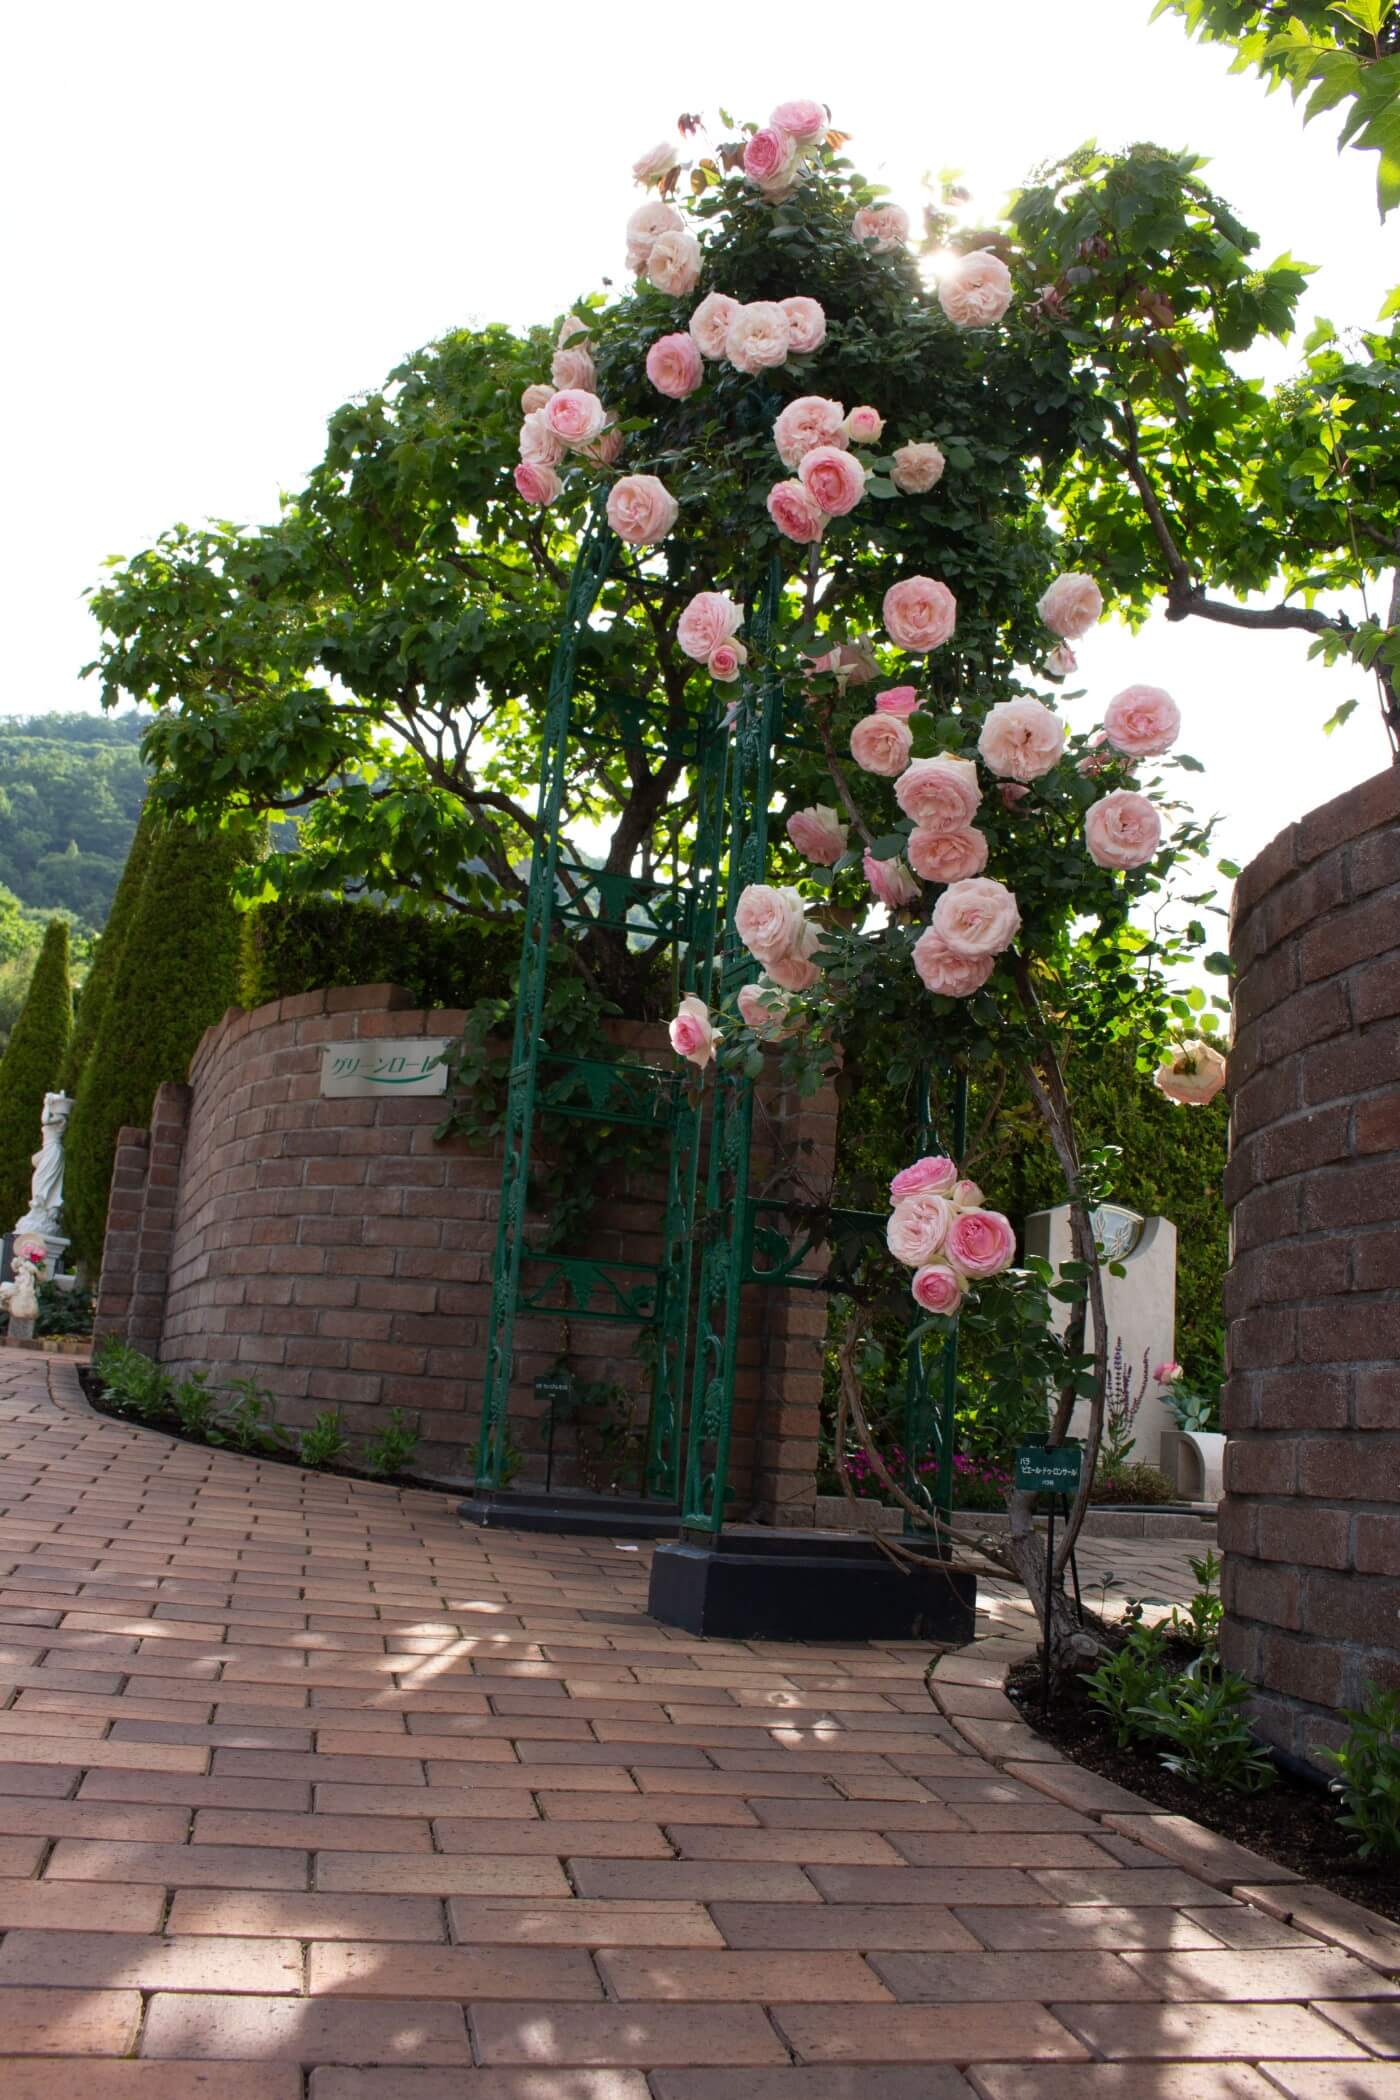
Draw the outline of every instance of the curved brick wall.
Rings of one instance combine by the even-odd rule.
[[[1232,923],[1236,1043],[1231,1062],[1231,1157],[1225,1184],[1232,1217],[1232,1264],[1227,1283],[1229,1375],[1223,1408],[1228,1443],[1220,1533],[1226,1552],[1224,1657],[1258,1686],[1257,1724],[1270,1739],[1297,1757],[1340,1737],[1335,1710],[1359,1700],[1367,1680],[1400,1685],[1400,767],[1329,803],[1279,835],[1239,879]]]

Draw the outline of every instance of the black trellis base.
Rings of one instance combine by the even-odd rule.
[[[505,1490],[479,1491],[459,1505],[458,1513],[464,1522],[485,1528],[580,1536],[637,1539],[673,1538],[680,1528],[679,1506],[648,1499],[599,1495],[556,1489],[550,1492]]]
[[[698,1635],[718,1638],[811,1641],[890,1639],[966,1644],[975,1636],[976,1578],[971,1570],[950,1567],[934,1549],[924,1552],[925,1566],[907,1573],[866,1538],[827,1531],[780,1531],[739,1525],[703,1539],[691,1534],[656,1547],[647,1604],[652,1617]]]

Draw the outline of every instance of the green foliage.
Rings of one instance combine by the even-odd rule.
[[[0,1067],[0,1215],[7,1229],[28,1209],[33,1157],[41,1145],[41,1119],[44,1095],[54,1090],[72,1025],[72,998],[69,975],[69,935],[66,923],[57,919],[50,924],[32,974],[25,1002],[12,1030]]]
[[[1175,1491],[1165,1475],[1151,1463],[1122,1460],[1115,1463],[1106,1458],[1097,1469],[1090,1498],[1094,1503],[1127,1504],[1154,1506],[1175,1501]]]
[[[93,1354],[93,1368],[109,1404],[119,1413],[141,1421],[151,1421],[168,1413],[171,1405],[171,1379],[163,1367],[116,1337],[108,1335],[100,1340]]]
[[[226,1440],[217,1424],[219,1397],[208,1387],[208,1373],[195,1372],[176,1386],[170,1396],[170,1402],[182,1433],[188,1437],[214,1445],[221,1444]]]
[[[1213,1551],[1208,1551],[1202,1558],[1191,1558],[1190,1565],[1199,1587],[1189,1600],[1184,1615],[1179,1607],[1173,1607],[1168,1624],[1174,1638],[1191,1646],[1199,1653],[1214,1654],[1223,1617],[1223,1605],[1219,1592],[1221,1563]]]
[[[260,905],[244,915],[238,999],[247,1009],[314,989],[388,982],[405,988],[425,1008],[463,1008],[487,996],[512,997],[519,964],[522,919],[518,913],[445,915],[328,898],[288,898]]]
[[[404,1472],[411,1463],[419,1441],[419,1430],[410,1423],[402,1410],[395,1408],[389,1412],[378,1435],[363,1444],[361,1462],[365,1471],[377,1478],[390,1478]]]
[[[1244,1712],[1252,1687],[1236,1673],[1199,1663],[1152,1689],[1136,1710],[1147,1734],[1166,1746],[1160,1760],[1168,1771],[1195,1784],[1237,1792],[1253,1792],[1269,1787],[1276,1780],[1276,1769],[1249,1729]]]
[[[290,1441],[287,1432],[278,1425],[273,1417],[271,1396],[258,1385],[253,1376],[230,1380],[228,1391],[238,1396],[222,1418],[220,1426],[226,1441],[236,1450],[246,1455],[267,1456],[285,1449]]]
[[[77,1011],[59,1079],[64,1091],[73,1094],[106,1012],[122,953],[141,894],[157,824],[157,814],[153,805],[147,805],[140,814],[102,935],[98,940],[77,1004]]]
[[[75,711],[0,721],[0,878],[25,904],[50,911],[60,906],[93,928],[104,924],[146,788],[139,746],[142,725],[134,711],[109,719]]]
[[[298,1454],[301,1464],[308,1466],[328,1466],[343,1458],[350,1448],[349,1440],[344,1432],[339,1409],[326,1409],[317,1414],[298,1439]]]
[[[1164,1628],[1139,1621],[1129,1629],[1121,1646],[1084,1681],[1089,1699],[1105,1716],[1119,1748],[1131,1747],[1149,1733],[1140,1716],[1149,1699],[1167,1680],[1169,1669]]]
[[[1338,1776],[1331,1784],[1343,1804],[1337,1820],[1351,1835],[1361,1858],[1387,1862],[1400,1861],[1400,1694],[1373,1686],[1364,1707],[1343,1713],[1350,1730],[1340,1750],[1322,1750],[1321,1755],[1337,1767]]]

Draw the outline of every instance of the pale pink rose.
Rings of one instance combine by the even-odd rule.
[[[961,256],[941,278],[938,287],[939,303],[946,316],[958,327],[985,327],[1000,320],[1011,302],[1012,288],[1010,274],[1004,262],[990,250],[978,250]]]
[[[554,432],[548,423],[547,404],[526,415],[519,434],[519,451],[522,461],[531,464],[556,466],[564,459],[567,448],[563,439]]]
[[[787,835],[799,852],[814,864],[832,866],[847,850],[849,826],[840,820],[835,809],[826,805],[817,805],[791,813],[786,820]]]
[[[1064,752],[1065,726],[1042,702],[1033,698],[1020,698],[996,703],[987,714],[978,740],[978,750],[985,764],[996,775],[1023,783],[1038,779],[1053,769]]]
[[[1180,1105],[1205,1105],[1215,1098],[1225,1084],[1227,1073],[1226,1060],[1219,1050],[1203,1040],[1193,1039],[1174,1046],[1171,1055],[1155,1074],[1155,1083],[1167,1098]]]
[[[967,1179],[959,1179],[955,1185],[950,1198],[955,1211],[984,1208],[983,1192],[975,1182]]]
[[[1004,808],[1014,813],[1018,806],[1030,796],[1030,790],[1027,786],[1008,783],[1002,783],[999,788],[999,795]]]
[[[706,661],[719,644],[732,638],[743,624],[743,611],[727,594],[719,592],[699,592],[691,599],[680,616],[676,630],[677,642],[684,653],[696,662]]]
[[[952,1160],[942,1155],[929,1155],[921,1158],[895,1175],[889,1185],[891,1205],[896,1205],[906,1198],[926,1191],[946,1197],[951,1195],[957,1182],[957,1168]]]
[[[867,445],[877,443],[883,433],[884,419],[876,409],[866,404],[851,409],[845,419],[845,434],[850,443]]]
[[[556,347],[563,348],[580,335],[587,337],[590,333],[589,323],[582,319],[577,313],[569,312],[562,321],[556,340]]]
[[[843,411],[841,403],[817,396],[802,396],[787,404],[775,419],[773,433],[775,445],[784,464],[795,470],[808,452],[819,447],[842,447],[847,441],[843,433]]]
[[[726,337],[725,353],[730,363],[740,370],[750,374],[780,366],[786,362],[790,345],[790,327],[782,306],[774,302],[760,301],[741,306],[730,322]]]
[[[774,110],[769,120],[770,128],[804,145],[813,144],[824,137],[829,127],[829,119],[825,106],[808,99],[796,99],[781,103]]]
[[[548,429],[568,447],[575,449],[597,440],[605,425],[606,412],[602,403],[595,394],[585,390],[568,388],[557,392],[541,413]]]
[[[807,658],[809,676],[828,674],[835,675],[841,692],[870,683],[880,675],[869,639],[864,637],[835,646],[817,658]]]
[[[631,475],[619,479],[609,492],[606,509],[609,525],[621,540],[632,545],[654,544],[665,538],[676,522],[679,506],[658,478],[648,475]]]
[[[556,349],[551,362],[551,377],[556,389],[596,392],[597,378],[593,359],[586,347],[576,346]]]
[[[905,908],[917,902],[922,894],[920,885],[902,858],[878,860],[867,847],[863,856],[863,871],[870,889],[878,901],[891,910]]]
[[[806,926],[805,907],[799,892],[792,888],[749,884],[741,893],[735,912],[735,930],[746,949],[766,968],[771,959],[798,951]]]
[[[890,714],[906,720],[918,710],[919,700],[916,688],[912,686],[901,686],[887,690],[875,697],[876,712]]]
[[[767,508],[771,518],[781,533],[798,543],[809,544],[820,539],[827,523],[827,515],[816,502],[799,479],[774,484],[767,497]]]
[[[962,1276],[970,1278],[990,1278],[1007,1268],[1015,1258],[1015,1236],[1008,1219],[995,1211],[972,1209],[960,1213],[952,1219],[945,1246],[945,1258]]]
[[[1166,1360],[1153,1367],[1152,1376],[1155,1383],[1162,1385],[1171,1385],[1183,1376],[1183,1367],[1173,1360]]]
[[[895,645],[912,653],[928,652],[946,643],[954,632],[956,620],[956,600],[953,593],[940,581],[917,575],[898,581],[886,592],[883,602],[883,617],[887,633]]]
[[[919,937],[914,946],[912,957],[916,973],[929,993],[956,998],[967,998],[980,989],[991,975],[995,965],[993,957],[970,958],[955,953],[930,924]]]
[[[896,1259],[910,1267],[917,1267],[931,1260],[943,1248],[952,1220],[952,1211],[945,1197],[928,1188],[896,1202],[887,1225],[886,1234],[887,1246]]]
[[[708,1007],[702,999],[691,995],[681,1000],[678,1010],[669,1027],[669,1040],[674,1051],[683,1058],[702,1068],[714,1057],[715,1037]]]
[[[643,272],[655,241],[665,233],[684,230],[685,222],[680,212],[670,204],[655,200],[641,206],[629,218],[626,229],[628,266],[636,275]]]
[[[951,884],[939,898],[932,916],[933,928],[954,952],[969,958],[995,956],[1010,948],[1022,924],[1014,894],[998,881],[983,876]]]
[[[667,398],[685,399],[702,383],[703,365],[700,351],[689,333],[674,333],[656,339],[649,348],[645,363],[647,375],[654,387]]]
[[[1111,869],[1134,869],[1153,859],[1161,843],[1161,818],[1153,802],[1133,790],[1117,789],[1102,797],[1089,808],[1084,821],[1086,847],[1092,859],[1100,867]]]
[[[963,1297],[962,1283],[956,1273],[943,1262],[921,1266],[911,1280],[911,1294],[918,1305],[928,1313],[951,1317],[959,1312]]]
[[[1050,651],[1045,662],[1045,672],[1054,679],[1062,679],[1077,669],[1077,659],[1073,650],[1065,643],[1061,642]]]
[[[923,880],[948,884],[980,874],[986,865],[988,849],[986,837],[979,829],[972,827],[951,832],[938,833],[916,828],[909,837],[908,856],[911,867]]]
[[[906,242],[910,231],[909,217],[898,204],[864,205],[854,215],[852,230],[857,242],[873,245],[873,252],[878,254],[892,251]]]
[[[731,683],[738,679],[742,666],[748,662],[748,652],[745,644],[732,639],[718,642],[707,657],[707,667],[712,678],[718,682]]]
[[[744,170],[750,181],[771,196],[777,197],[791,188],[797,170],[799,157],[796,140],[775,127],[769,126],[754,133],[746,143],[743,158]]]
[[[912,761],[897,781],[894,795],[903,813],[925,832],[946,834],[968,828],[982,800],[975,763],[944,754]]]
[[[535,383],[525,389],[521,397],[521,407],[522,415],[527,417],[545,407],[556,390],[553,385],[544,383]]]
[[[798,295],[789,297],[779,302],[789,323],[789,348],[793,355],[808,355],[820,348],[826,337],[826,316],[819,302],[807,296]]]
[[[1103,609],[1102,593],[1093,578],[1081,572],[1067,572],[1054,579],[1038,602],[1039,617],[1050,630],[1066,640],[1081,638],[1101,616]]]
[[[801,1025],[802,1015],[794,1009],[791,996],[762,977],[757,983],[742,985],[737,995],[737,1008],[744,1023],[764,1040],[777,1040],[794,1032]]]
[[[606,465],[614,464],[620,456],[624,446],[624,438],[614,413],[609,411],[605,427],[596,441],[580,448],[582,456],[596,463]]]
[[[830,516],[845,515],[855,507],[864,494],[866,476],[864,468],[849,452],[833,445],[822,445],[804,454],[798,469],[800,480],[818,506]]]
[[[1092,778],[1112,768],[1117,762],[1118,755],[1108,743],[1106,733],[1102,728],[1092,733],[1088,740],[1088,749],[1077,765],[1076,770],[1082,776]]]
[[[859,719],[850,733],[850,750],[853,758],[862,771],[894,779],[904,774],[908,766],[912,747],[912,734],[903,718],[886,712],[877,712]]]
[[[698,241],[691,234],[681,231],[670,231],[661,235],[653,244],[645,261],[645,276],[655,288],[673,297],[682,297],[692,291],[699,278],[701,267],[701,253]]]
[[[773,957],[767,962],[766,971],[774,983],[787,991],[800,994],[808,991],[819,981],[820,971],[807,955],[795,952]],[[816,946],[815,929],[811,929],[813,938],[811,945]]]
[[[941,449],[933,442],[911,443],[899,447],[893,455],[891,478],[897,488],[905,494],[925,493],[936,485],[944,473],[946,462]]]
[[[548,505],[557,499],[562,489],[560,477],[552,465],[523,460],[514,470],[514,486],[525,501],[538,505]]]
[[[689,331],[705,359],[715,361],[724,358],[729,327],[741,309],[740,302],[718,291],[707,294],[699,303],[690,317]]]
[[[1120,753],[1137,758],[1161,755],[1170,749],[1180,731],[1181,721],[1179,709],[1170,695],[1161,689],[1145,685],[1133,685],[1121,692],[1110,702],[1105,714],[1104,726],[1108,740]]]
[[[634,178],[639,184],[648,185],[657,183],[680,164],[680,156],[674,144],[669,141],[660,141],[634,162],[632,172]]]

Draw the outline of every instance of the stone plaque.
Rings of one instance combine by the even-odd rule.
[[[447,1089],[447,1067],[441,1061],[449,1046],[447,1039],[388,1038],[325,1044],[323,1051],[320,1091],[322,1098],[368,1098],[380,1095],[442,1095]]]

